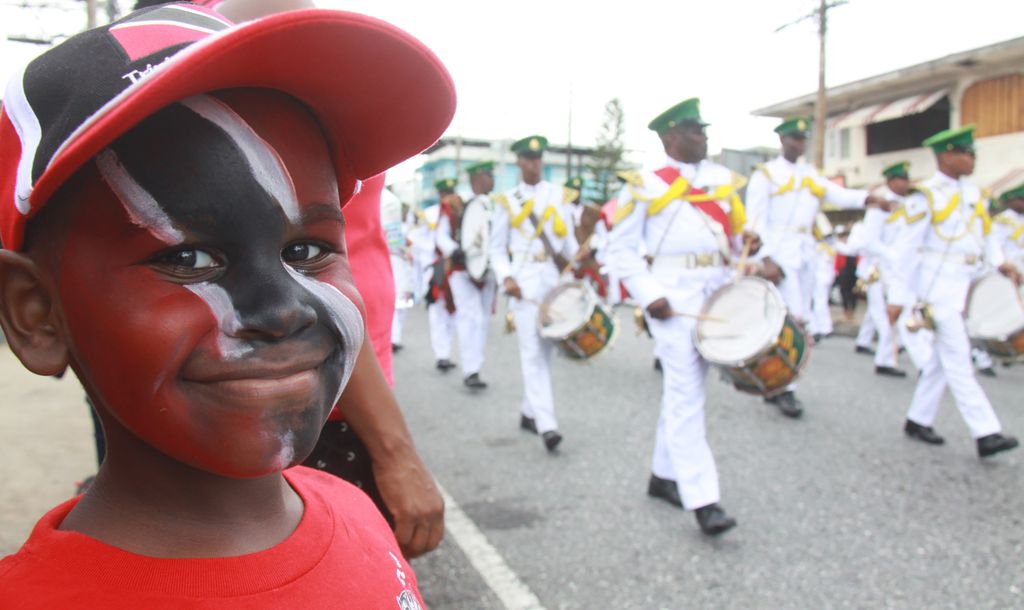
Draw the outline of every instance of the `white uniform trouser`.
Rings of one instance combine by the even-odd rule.
[[[830,335],[834,330],[829,301],[829,297],[834,279],[834,273],[826,273],[820,268],[816,270],[812,300],[812,315],[809,330],[814,335]]]
[[[869,305],[860,325],[855,340],[856,345],[862,347],[871,348],[873,344],[877,328],[875,318],[870,314],[871,310]]]
[[[455,330],[455,316],[447,311],[445,298],[442,296],[428,306],[428,318],[430,329],[431,344],[434,355],[437,360],[447,360],[451,357],[453,337]]]
[[[933,332],[933,343],[929,358],[921,367],[921,375],[917,384],[907,418],[923,426],[932,426],[945,389],[949,386],[959,410],[975,439],[1001,431],[1001,425],[989,401],[975,378],[970,352],[970,346],[962,313],[952,308],[935,306],[933,310],[937,329]],[[906,308],[898,323],[904,325],[910,308]],[[908,342],[907,346],[912,355],[919,350]]]
[[[403,327],[406,314],[406,308],[395,308],[393,316],[391,335],[391,341],[392,345],[402,345]]]
[[[653,474],[661,478],[675,480],[684,506],[690,510],[718,502],[720,497],[718,474],[715,461],[705,436],[705,381],[709,365],[700,357],[693,343],[693,329],[697,321],[690,317],[676,316],[664,321],[648,318],[648,323],[655,341],[655,352],[662,361],[663,391],[652,464]],[[704,290],[682,292],[671,290],[667,294],[673,309],[678,312],[695,313],[700,312],[705,296]]]
[[[857,339],[857,345],[870,346],[871,342],[871,336],[877,331],[878,339],[874,360],[875,366],[896,367],[897,363],[898,347],[892,325],[889,321],[885,297],[884,286],[879,280],[868,285],[866,293],[867,311],[861,328],[862,332]],[[871,334],[867,336],[867,341],[862,341],[864,327],[870,320]]]
[[[785,277],[778,287],[789,312],[798,322],[806,324],[811,314],[811,303],[814,287],[815,269],[813,259],[805,259],[797,266],[780,265],[785,273]],[[795,391],[797,384],[793,383],[786,387],[790,391]]]
[[[466,271],[454,271],[449,278],[450,287],[456,308],[455,318],[459,341],[460,356],[463,374],[467,377],[480,371],[484,361],[488,325],[497,287],[492,277],[486,276],[483,288],[478,287],[472,280]]]
[[[510,299],[509,307],[514,317],[524,388],[522,414],[535,420],[537,429],[540,434],[559,428],[555,416],[550,371],[550,367],[554,344],[540,337],[538,326],[539,304],[548,291],[558,283],[558,272],[550,261],[536,262],[525,262],[515,278],[524,299]]]

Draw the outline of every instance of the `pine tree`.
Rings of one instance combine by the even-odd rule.
[[[596,140],[596,145],[591,155],[592,163],[588,164],[587,168],[593,179],[594,187],[601,193],[601,203],[610,199],[618,187],[616,174],[622,167],[622,163],[625,151],[624,142],[625,129],[624,124],[624,112],[622,104],[618,98],[614,98],[605,104],[605,116]]]

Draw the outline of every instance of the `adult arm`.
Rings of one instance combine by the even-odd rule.
[[[444,502],[430,473],[417,452],[396,399],[385,379],[369,340],[363,342],[351,377],[339,403],[347,421],[368,449],[372,460],[374,474],[380,494],[395,520],[395,536],[404,554],[410,558],[426,553],[437,547],[444,533]]]
[[[608,235],[606,258],[609,273],[622,279],[628,291],[641,307],[647,309],[653,305],[655,310],[662,309],[661,300],[667,304],[665,292],[650,270],[646,260],[640,253],[640,245],[644,238],[644,231],[647,212],[647,203],[633,199],[629,186],[620,192],[618,210],[631,210],[618,220]]]

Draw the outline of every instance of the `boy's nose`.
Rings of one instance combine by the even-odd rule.
[[[241,323],[237,332],[238,338],[253,340],[280,340],[294,335],[315,324],[318,314],[311,301],[309,294],[283,272],[282,276],[277,276],[260,280],[252,280],[237,309]]]

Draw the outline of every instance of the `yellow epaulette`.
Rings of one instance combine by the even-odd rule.
[[[912,225],[926,217],[933,208],[934,206],[934,197],[932,191],[926,187],[921,185],[917,185],[911,188],[910,193],[920,193],[925,197],[928,209],[928,210],[912,216],[907,214],[906,210],[904,208],[903,216],[905,219],[907,225]]]
[[[580,196],[580,191],[569,187],[563,187],[563,194],[562,203],[567,204],[571,203],[576,200],[576,198]]]
[[[616,176],[624,181],[628,185],[635,187],[643,187],[644,184],[642,176],[640,172],[633,170],[624,170],[622,171],[616,172]]]
[[[731,186],[733,190],[738,191],[744,188],[748,184],[748,179],[744,176],[736,172],[730,170],[731,178]]]
[[[491,196],[492,201],[501,206],[508,212],[511,213],[510,205],[507,196],[503,193],[496,193]]]
[[[885,221],[885,224],[893,224],[897,222],[902,218],[906,217],[906,206],[901,204],[897,209],[893,211]]]

